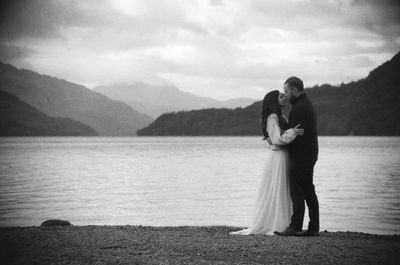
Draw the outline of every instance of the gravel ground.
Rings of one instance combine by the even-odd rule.
[[[0,228],[0,264],[28,264],[32,265],[53,264],[383,264],[399,264],[400,256],[400,236],[374,235],[361,233],[343,232],[324,232],[318,237],[307,238],[303,237],[251,236],[228,235],[230,231],[238,230],[239,228],[222,226],[210,227],[156,227],[134,226],[73,226],[69,227],[12,227]]]

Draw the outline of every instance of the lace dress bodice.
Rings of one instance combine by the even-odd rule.
[[[269,145],[270,149],[273,150],[279,150],[284,149],[286,145],[293,141],[296,137],[296,135],[293,129],[292,128],[287,130],[282,133],[281,134],[281,129],[279,125],[278,116],[275,114],[270,114],[267,120],[267,131],[270,139],[273,145]]]

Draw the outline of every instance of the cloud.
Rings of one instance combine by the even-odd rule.
[[[130,33],[140,35],[146,35],[153,34],[166,29],[182,29],[202,33],[202,28],[184,19],[182,11],[166,4],[161,5],[162,1],[147,1],[142,14],[133,14],[120,9],[118,10],[112,1],[98,0],[67,1],[59,0],[23,0],[13,1],[7,0],[2,3],[1,10],[2,21],[0,31],[0,40],[13,40],[26,37],[37,38],[60,38],[64,37],[65,31],[76,30],[82,30],[98,32],[101,31],[107,31],[117,33]],[[127,4],[134,7],[135,2],[128,1]]]
[[[225,98],[250,95],[261,97],[265,90],[280,88],[283,80],[290,75],[300,75],[309,86],[322,83],[336,84],[362,78],[372,69],[397,53],[400,42],[399,4],[395,1],[331,0],[327,1],[305,0],[272,1],[252,0],[247,1],[199,0],[118,0],[108,1],[83,0],[79,1],[45,0],[2,1],[1,12],[0,43],[1,57],[16,62],[16,66],[31,65],[33,70],[89,85],[105,84],[119,81],[130,82],[141,76],[158,76],[171,80],[182,89],[205,96]]]
[[[16,62],[20,59],[24,58],[33,53],[35,52],[25,47],[11,46],[13,45],[6,45],[0,44],[0,61],[7,63],[12,63]]]
[[[384,27],[382,26],[391,27],[398,26],[400,23],[400,2],[396,0],[383,0],[379,1],[369,0],[354,0],[352,6],[356,8],[364,8],[365,14],[370,16],[364,16],[362,21],[366,27],[372,30],[378,30],[379,28],[373,26]]]
[[[224,1],[222,0],[211,0],[209,1],[211,5],[217,6],[224,5]]]
[[[79,23],[79,12],[70,1],[62,1],[58,0],[52,1],[30,0],[19,0],[15,1],[11,0],[6,0],[1,2],[1,16],[2,20],[0,30],[0,39],[9,41],[25,37],[40,38],[51,38],[62,37],[60,30],[60,28],[66,25],[70,26]]]

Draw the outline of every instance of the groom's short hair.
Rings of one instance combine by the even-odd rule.
[[[304,90],[304,88],[303,81],[299,78],[295,76],[291,76],[293,77],[289,77],[285,82],[284,85],[288,84],[290,87],[294,87],[298,89],[300,92]]]

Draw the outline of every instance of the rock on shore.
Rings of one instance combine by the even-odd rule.
[[[57,219],[52,219],[44,221],[41,225],[42,227],[55,226],[72,226],[72,225],[69,221]]]
[[[0,228],[1,259],[3,264],[397,264],[400,259],[400,236],[376,235],[346,232],[322,232],[320,236],[308,238],[268,236],[237,236],[229,235],[230,231],[238,230],[239,228],[222,226],[212,227],[155,227],[133,226],[56,226],[54,227],[14,227]]]

